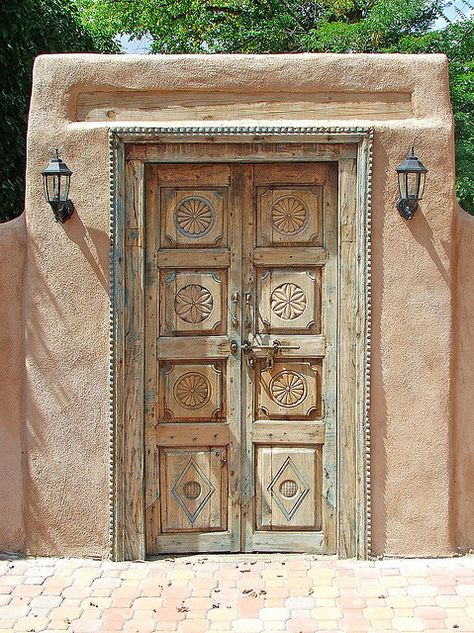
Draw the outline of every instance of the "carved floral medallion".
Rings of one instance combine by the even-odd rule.
[[[174,222],[177,229],[181,234],[189,238],[199,238],[204,236],[209,233],[213,226],[215,221],[215,212],[210,201],[200,196],[188,197],[182,200],[177,207],[174,216]]]
[[[305,228],[308,220],[308,210],[304,202],[299,198],[295,196],[284,196],[275,201],[271,207],[271,222],[274,229],[279,233],[286,236],[296,235]]]
[[[211,315],[213,308],[213,298],[211,292],[206,288],[197,284],[189,284],[180,289],[177,293],[175,299],[175,312],[184,322],[195,324],[200,323],[206,319]]]
[[[280,318],[284,320],[292,320],[296,319],[302,315],[306,309],[307,305],[307,299],[305,293],[297,284],[291,283],[284,283],[277,286],[273,291],[271,295],[270,302],[272,311]]]
[[[198,409],[203,407],[209,400],[211,396],[211,386],[208,379],[202,374],[195,372],[190,372],[180,377],[174,385],[174,395],[178,403],[182,406],[188,409]]]
[[[269,388],[272,399],[281,406],[288,408],[295,407],[302,403],[306,397],[307,391],[307,386],[305,378],[299,374],[295,372],[287,370],[283,370],[274,376],[270,382]]]

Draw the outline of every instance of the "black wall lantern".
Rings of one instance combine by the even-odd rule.
[[[418,201],[422,198],[424,190],[426,174],[428,170],[414,154],[414,147],[412,147],[411,152],[404,162],[397,167],[399,192],[400,197],[397,203],[397,208],[402,217],[407,220],[412,219],[418,207]]]
[[[50,205],[53,211],[56,221],[64,223],[70,218],[74,210],[73,204],[68,198],[70,183],[72,172],[62,160],[59,156],[59,151],[56,149],[56,155],[42,172],[45,199]]]

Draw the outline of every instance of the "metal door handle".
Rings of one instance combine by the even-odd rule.
[[[246,328],[250,328],[252,325],[252,294],[246,291],[245,296],[245,319],[244,324]]]
[[[239,323],[238,315],[239,299],[239,293],[237,292],[233,292],[231,296],[232,310],[231,323],[232,327],[237,328]]]

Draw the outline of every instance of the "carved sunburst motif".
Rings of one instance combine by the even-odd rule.
[[[272,292],[270,300],[272,311],[280,318],[284,320],[292,320],[296,319],[302,315],[306,309],[307,301],[304,291],[295,283],[284,283],[277,286]]]
[[[206,288],[197,284],[190,284],[180,289],[177,293],[175,299],[175,312],[181,319],[189,323],[196,324],[201,322],[208,318],[212,312],[213,308],[213,298],[211,292]]]
[[[189,372],[180,377],[176,382],[174,386],[174,394],[176,399],[179,404],[188,409],[198,409],[203,407],[209,401],[211,394],[211,386],[207,378],[202,374],[195,372]]]
[[[308,211],[304,202],[299,198],[295,196],[283,196],[273,203],[271,207],[271,221],[275,230],[281,234],[287,236],[291,236],[297,234],[305,228],[308,218]]]
[[[212,229],[215,219],[215,212],[210,201],[202,197],[196,196],[184,198],[176,208],[174,218],[175,226],[181,234],[189,238],[199,238],[205,236]]]
[[[272,379],[269,386],[271,395],[274,401],[286,408],[296,407],[305,399],[307,392],[307,386],[305,378],[298,373],[288,370],[284,370],[275,375]]]

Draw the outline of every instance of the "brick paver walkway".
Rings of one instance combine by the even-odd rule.
[[[145,633],[156,631],[176,631],[180,633],[200,633],[211,631],[246,633],[265,631],[304,633],[328,631],[367,632],[396,631],[406,633],[413,631],[440,632],[453,631],[474,632],[474,558],[434,560],[390,560],[371,562],[340,561],[301,555],[200,556],[166,558],[150,562],[116,563],[82,559],[35,559],[0,561],[0,631],[68,631],[80,633],[110,632]]]

